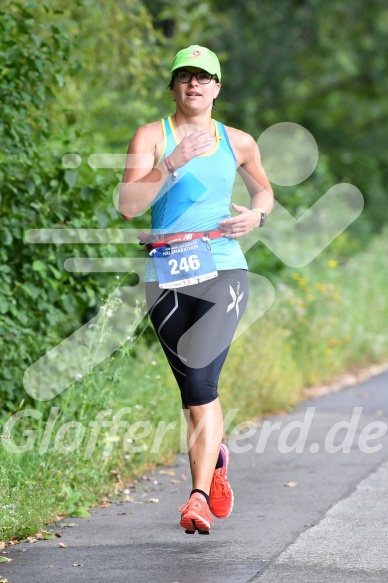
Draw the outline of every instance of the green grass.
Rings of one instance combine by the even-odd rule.
[[[23,453],[12,453],[2,446],[0,450],[0,485],[2,510],[0,514],[0,540],[7,540],[12,536],[24,536],[32,530],[44,528],[45,524],[59,515],[88,516],[87,508],[98,503],[100,498],[120,490],[149,466],[158,462],[161,455],[165,462],[171,460],[180,443],[176,433],[169,431],[161,441],[160,454],[140,451],[132,452],[131,448],[152,447],[157,429],[161,430],[161,422],[170,423],[179,418],[180,404],[171,373],[164,365],[164,358],[159,349],[148,351],[143,347],[136,356],[122,352],[118,358],[123,361],[116,365],[115,357],[95,368],[93,373],[71,387],[60,396],[52,400],[49,405],[36,402],[33,409],[42,411],[42,417],[37,420],[29,416],[17,419],[11,434],[11,441],[6,439],[3,426],[3,445],[12,444],[22,448],[30,438],[31,448]],[[93,448],[88,446],[96,416],[105,410],[104,421],[111,422],[116,413],[126,425],[110,435],[111,427],[101,427]],[[65,432],[66,424],[70,422],[84,428],[84,438],[73,451],[66,452],[66,448],[71,448],[76,435],[76,427]],[[53,420],[53,431],[45,447],[44,432],[47,426],[51,406],[59,408]],[[143,440],[140,435],[144,428],[151,432]],[[26,431],[30,431],[30,437],[22,434]]]
[[[302,388],[326,381],[351,368],[382,362],[388,358],[388,298],[386,292],[388,284],[388,233],[374,240],[366,251],[343,263],[333,257],[330,248],[321,254],[314,263],[303,269],[285,269],[278,280],[273,282],[276,291],[274,303],[270,310],[233,343],[221,377],[221,389],[224,396],[224,407],[239,406],[241,418],[259,417],[264,413],[278,409],[289,409],[301,399]],[[250,301],[260,301],[251,297]]]
[[[30,408],[41,413],[39,420],[29,416],[18,419],[12,430],[12,443],[21,446],[31,439],[31,449],[22,453],[7,452],[5,424],[10,414],[1,419],[0,474],[1,507],[0,518],[0,542],[14,536],[23,537],[43,527],[58,515],[86,516],[90,507],[109,494],[120,492],[131,480],[157,463],[169,463],[180,446],[180,404],[179,391],[159,345],[140,337],[108,359],[52,401],[40,403],[31,399],[20,405],[20,412]],[[258,418],[266,412],[291,409],[300,399],[303,387],[323,382],[352,367],[382,362],[388,358],[388,301],[386,291],[388,283],[388,233],[375,239],[368,249],[343,263],[329,248],[308,267],[298,270],[285,268],[279,278],[273,281],[276,293],[273,306],[233,343],[221,376],[219,389],[224,415],[231,409],[239,409],[229,429],[242,421]],[[110,434],[111,427],[100,427],[94,446],[88,448],[97,416],[104,411],[104,420],[112,421],[114,415],[120,415],[126,426],[117,428],[117,433]],[[57,407],[52,433],[42,445],[51,407]],[[174,430],[159,436],[160,448],[156,447],[158,432],[170,423],[175,424]],[[82,438],[72,451],[66,451],[74,441],[78,430]]]

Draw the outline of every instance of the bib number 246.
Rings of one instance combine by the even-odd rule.
[[[152,255],[157,273],[160,288],[176,288],[199,283],[217,276],[217,272],[213,256],[205,241],[199,239],[180,243],[169,246],[165,246],[154,250]]]
[[[171,275],[177,275],[183,271],[185,272],[194,271],[198,270],[200,266],[200,262],[197,255],[190,255],[187,257],[185,256],[181,257],[179,262],[175,258],[168,261],[169,266],[172,266],[170,271]]]

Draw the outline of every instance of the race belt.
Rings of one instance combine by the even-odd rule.
[[[155,234],[141,233],[138,237],[140,245],[145,245],[148,251],[164,246],[191,241],[197,239],[202,239],[205,241],[209,241],[223,236],[224,232],[219,229],[214,230],[197,232],[181,232],[177,233]]]

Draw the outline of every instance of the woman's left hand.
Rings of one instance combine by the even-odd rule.
[[[231,203],[234,210],[240,213],[239,215],[223,220],[219,224],[220,229],[224,232],[224,236],[230,238],[238,238],[248,233],[260,224],[261,214],[253,211],[246,207]]]

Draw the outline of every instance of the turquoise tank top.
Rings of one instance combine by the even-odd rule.
[[[178,181],[173,183],[170,176],[152,203],[152,234],[200,231],[218,229],[220,221],[231,216],[230,209],[231,196],[237,168],[237,162],[224,125],[214,119],[216,134],[216,146],[212,152],[194,158],[178,170]],[[220,237],[210,242],[217,270],[238,269],[247,269],[247,263],[237,240]],[[171,154],[178,144],[171,118],[167,117],[161,120],[164,138],[164,145],[158,162]],[[146,265],[145,281],[157,281],[156,273],[153,263],[153,259],[149,258]]]

